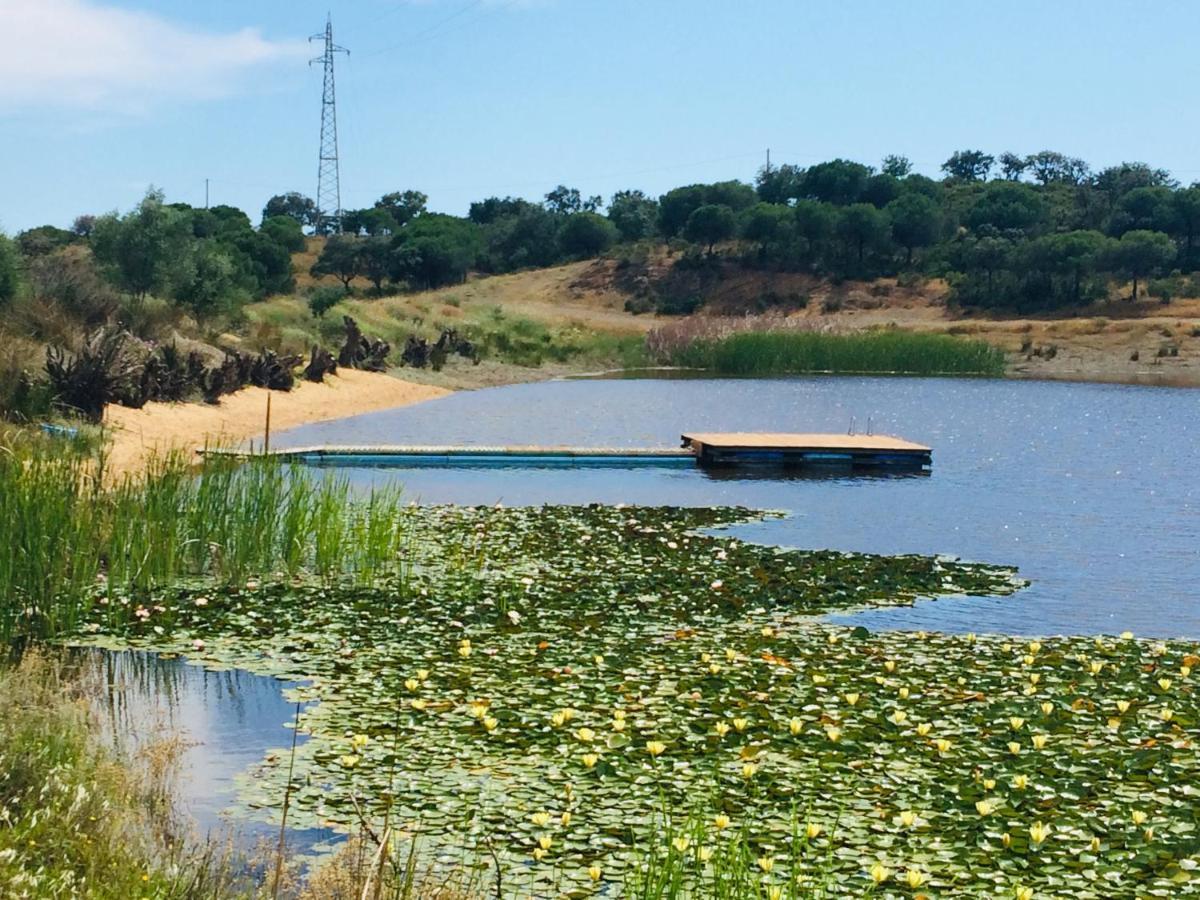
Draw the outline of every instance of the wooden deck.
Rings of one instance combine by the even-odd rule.
[[[752,463],[775,463],[787,465],[842,465],[880,467],[893,466],[921,467],[931,465],[931,447],[893,436],[807,433],[685,433],[682,437],[683,446],[693,451],[702,465],[734,465]]]

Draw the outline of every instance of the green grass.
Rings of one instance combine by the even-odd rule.
[[[143,477],[127,477],[112,488],[101,488],[103,460],[84,447],[0,436],[0,601],[0,641],[22,636],[53,637],[75,631],[96,603],[102,606],[106,618],[127,616],[138,607],[129,600],[152,589],[197,576],[232,585],[272,572],[366,585],[398,573],[403,559],[403,512],[399,489],[380,488],[361,498],[352,498],[347,481],[332,474],[318,480],[274,462],[258,461],[244,465],[228,459],[213,459],[193,472],[178,455],[153,461]]]
[[[673,365],[707,369],[721,374],[762,376],[809,373],[936,375],[1003,375],[1005,362],[1002,351],[984,342],[945,335],[886,330],[847,334],[782,330],[736,333],[713,339],[703,338],[671,349],[666,361]]]

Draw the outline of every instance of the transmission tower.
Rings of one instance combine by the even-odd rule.
[[[312,59],[310,65],[318,63],[323,64],[323,87],[317,193],[316,198],[317,212],[316,233],[340,233],[342,214],[339,173],[334,66],[334,54],[339,52],[349,54],[349,50],[333,43],[331,16],[327,14],[327,22],[324,32],[310,36],[309,41],[324,40],[324,51],[322,56]]]

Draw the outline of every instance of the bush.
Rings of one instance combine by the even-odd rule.
[[[308,296],[308,306],[313,318],[323,318],[326,313],[348,296],[348,292],[340,286],[327,286],[316,287]]]

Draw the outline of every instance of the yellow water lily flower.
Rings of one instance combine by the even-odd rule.
[[[952,743],[950,740],[943,738],[939,738],[934,741],[934,745],[939,755],[944,755],[948,753],[952,747]]]
[[[1134,825],[1139,826],[1143,825],[1148,818],[1146,813],[1141,810],[1133,810],[1131,814],[1131,819]]]
[[[613,731],[618,732],[622,732],[624,729],[626,724],[625,720],[621,719],[614,719],[611,726]]]
[[[1029,674],[1029,680],[1032,685],[1037,685],[1040,681],[1041,677],[1040,673],[1034,672]]]
[[[903,686],[898,689],[898,694],[901,699],[908,699],[910,692],[909,687]]]
[[[730,726],[724,722],[717,722],[714,727],[714,729],[719,736],[723,737],[729,732]]]
[[[1101,842],[1099,836],[1093,836],[1090,841],[1089,845],[1089,849],[1093,852],[1098,852],[1101,848]]]
[[[995,788],[997,781],[993,778],[985,778],[982,783],[985,789],[989,791],[993,790]]]
[[[657,741],[648,741],[645,746],[646,750],[652,757],[656,757],[665,752],[666,746],[663,742]]]
[[[420,688],[420,682],[416,677],[411,677],[405,680],[404,684],[407,689],[414,692]]]
[[[1120,718],[1114,718],[1107,719],[1107,725],[1109,729],[1114,730],[1119,730],[1122,723]]]
[[[723,830],[731,825],[731,819],[726,814],[718,814],[714,819],[714,825],[717,830]]]
[[[1039,822],[1035,822],[1029,829],[1030,839],[1034,845],[1039,845],[1045,841],[1049,835],[1051,828],[1049,825]]]
[[[1104,663],[1101,661],[1092,661],[1089,666],[1089,670],[1092,675],[1099,675],[1102,671],[1104,667]]]
[[[532,854],[535,860],[540,861],[547,855],[547,851],[540,847],[534,847]]]
[[[684,853],[690,844],[690,840],[685,836],[678,836],[672,839],[672,846],[680,853]]]
[[[874,884],[878,885],[887,881],[890,876],[890,871],[882,862],[876,861],[868,870],[870,876]]]
[[[590,728],[585,726],[578,729],[575,733],[575,735],[580,742],[589,743],[595,739],[595,732]]]
[[[899,817],[902,825],[907,828],[913,827],[916,821],[916,814],[910,810],[905,810],[900,813]]]
[[[469,711],[472,717],[476,719],[481,719],[486,716],[489,708],[489,704],[481,701],[475,701],[470,704]]]
[[[1159,714],[1161,720],[1165,722],[1171,721],[1173,717],[1173,711],[1169,708],[1163,708]]]
[[[917,869],[907,869],[904,880],[908,887],[915,889],[921,887],[928,880],[928,876],[923,872]]]
[[[764,856],[757,859],[757,863],[760,869],[765,873],[769,873],[773,870],[774,864],[774,860],[772,857]]]
[[[925,722],[917,724],[916,729],[917,733],[922,737],[928,735],[931,729],[931,723]]]
[[[745,731],[749,723],[747,718],[738,717],[733,719],[733,727],[739,732]]]
[[[1014,731],[1019,731],[1026,721],[1023,718],[1014,716],[1009,719],[1010,728]]]
[[[1007,744],[1007,748],[1011,754],[1018,755],[1021,751],[1021,747],[1019,743],[1015,742],[1010,742]]]
[[[415,698],[410,701],[410,706],[414,709],[420,711],[424,710],[428,705],[427,701],[421,698]]]
[[[595,665],[600,666],[604,666],[605,662],[605,656],[598,654],[593,657],[593,661]],[[599,871],[599,867],[593,866],[597,871]]]
[[[587,874],[592,883],[599,882],[602,876],[602,871],[600,865],[593,864],[587,868]]]
[[[1192,670],[1191,666],[1185,664],[1181,666],[1179,671],[1181,677],[1186,678],[1190,676]]]
[[[737,652],[731,648],[726,648],[725,653],[726,660],[729,662],[733,662],[737,660],[738,656]]]
[[[829,741],[835,743],[839,742],[842,734],[841,729],[831,725],[826,727],[826,735]]]
[[[1125,640],[1129,640],[1134,637],[1134,633],[1131,631],[1123,631],[1120,635],[1121,638]]]
[[[360,756],[356,754],[348,754],[339,757],[339,764],[345,768],[354,768],[360,763]]]
[[[766,896],[767,900],[782,900],[783,896],[783,889],[781,885],[769,885],[766,889]]]
[[[884,667],[886,671],[890,673],[894,672],[896,665],[895,661],[891,660],[886,660],[884,663]]]
[[[1052,714],[1054,710],[1054,704],[1049,701],[1044,701],[1040,707],[1043,714],[1048,716]]]
[[[1158,679],[1157,683],[1161,690],[1166,691],[1171,687],[1172,683],[1171,679],[1165,677]]]
[[[460,657],[466,658],[470,656],[472,651],[472,647],[471,643],[467,638],[461,641],[457,651]]]
[[[546,851],[550,849],[553,843],[553,839],[548,835],[543,835],[538,838],[538,843],[540,848]]]
[[[1006,848],[1010,848],[1012,839],[1010,833],[1004,832],[1001,836],[1001,844]]]
[[[789,731],[794,736],[799,735],[803,729],[803,724],[802,720],[794,716],[789,723]]]
[[[855,706],[858,702],[860,698],[860,694],[856,693],[848,693],[844,695],[845,702],[851,706]]]
[[[352,746],[356,749],[360,749],[366,746],[369,742],[369,737],[364,734],[357,734],[351,739]]]
[[[549,812],[538,812],[532,815],[531,818],[532,823],[536,826],[542,828],[546,827],[549,823],[551,818]]]
[[[1035,657],[1032,655],[1025,655],[1022,659],[1023,665],[1027,666],[1031,666],[1035,661]]]
[[[988,816],[995,810],[995,804],[993,801],[986,799],[981,799],[975,803],[975,808],[980,816]]]
[[[587,769],[593,768],[597,763],[599,759],[598,755],[593,753],[586,753],[582,755],[581,760]]]
[[[773,628],[770,626],[763,626],[760,633],[764,637],[768,638],[773,637],[775,633]]]
[[[423,682],[428,680],[430,676],[430,670],[426,669],[418,669],[417,674],[418,679]]]
[[[1012,783],[1015,790],[1025,790],[1028,786],[1028,777],[1023,774],[1019,774],[1014,777],[1013,782]]]
[[[890,717],[894,724],[901,725],[907,720],[908,716],[904,710],[895,710],[891,717]]]
[[[1036,655],[1042,649],[1042,645],[1040,641],[1034,640],[1029,643],[1028,648],[1030,653]]]
[[[972,632],[965,635],[965,639],[968,644],[973,644],[976,642],[977,638],[976,634]]]
[[[1130,701],[1126,700],[1119,700],[1115,702],[1119,713],[1124,714],[1130,709],[1131,705]]]
[[[744,763],[741,769],[742,776],[747,779],[751,778],[757,773],[757,766],[752,763]]]
[[[1032,888],[1024,886],[1017,886],[1014,890],[1014,896],[1015,900],[1033,900],[1034,896],[1034,893]]]
[[[711,674],[715,675],[719,673],[722,668],[719,664],[714,662],[709,665],[708,670]]]
[[[612,715],[615,720],[624,720],[627,714],[625,710],[617,708],[613,710]]]
[[[560,823],[564,828],[570,825],[573,817],[572,813],[569,811],[563,811],[560,816]]]
[[[823,827],[817,823],[810,822],[806,824],[805,833],[808,839],[814,839],[820,835],[823,830]]]
[[[566,720],[564,713],[561,711],[556,711],[551,716],[551,722],[554,727],[560,727],[565,724]]]
[[[1041,750],[1045,748],[1048,740],[1048,735],[1042,734],[1037,734],[1032,736],[1032,741],[1033,747],[1037,750]]]
[[[712,848],[707,846],[703,846],[697,849],[697,857],[702,862],[708,862],[711,858],[713,854]]]
[[[811,679],[814,685],[819,685],[827,683],[827,678],[824,674],[820,673],[814,673],[811,675]]]

